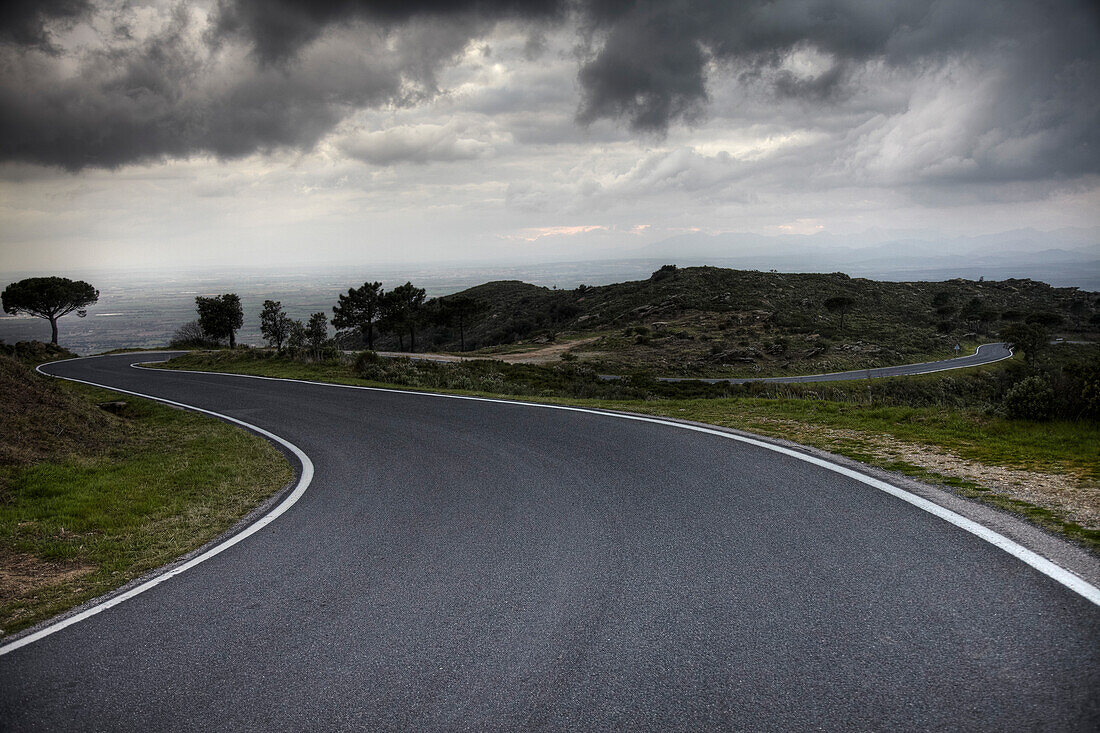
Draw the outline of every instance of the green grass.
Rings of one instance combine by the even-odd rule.
[[[287,460],[266,441],[215,419],[90,387],[65,383],[55,387],[68,395],[76,408],[112,400],[126,400],[126,408],[97,431],[109,438],[102,444],[48,451],[45,459],[0,466],[0,547],[6,569],[22,568],[33,576],[6,588],[0,603],[0,623],[5,633],[19,630],[121,585],[180,556],[216,537],[289,481],[293,474]],[[48,581],[69,574],[60,583]]]
[[[767,433],[797,434],[799,442],[815,441],[814,428],[823,427],[854,431],[947,450],[963,458],[991,465],[1058,473],[1071,473],[1100,481],[1100,428],[1093,422],[1050,421],[1046,422],[1014,421],[975,410],[873,406],[815,400],[746,398],[742,399],[693,400],[648,402],[625,401],[607,403],[608,407],[670,416]],[[792,425],[776,424],[776,420],[806,426],[800,429]]]
[[[1066,475],[1089,482],[1100,481],[1100,427],[1096,423],[1060,421],[1041,422],[1013,421],[974,410],[946,410],[927,408],[875,407],[807,400],[741,399],[643,402],[600,402],[601,407],[670,417],[741,429],[822,449],[872,465],[946,487],[960,495],[1022,516],[1043,528],[1062,535],[1100,554],[1100,531],[1072,522],[1055,506],[1042,506],[1020,498],[995,492],[973,481],[946,475],[898,459],[879,445],[881,437],[942,450],[983,465]],[[822,432],[822,427],[845,432],[841,437]]]

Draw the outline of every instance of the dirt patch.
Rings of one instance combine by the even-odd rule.
[[[963,458],[948,451],[857,431],[813,426],[814,437],[822,437],[838,445],[858,445],[872,453],[881,461],[901,461],[943,476],[970,481],[1001,495],[1026,501],[1041,507],[1055,511],[1066,519],[1075,522],[1088,529],[1100,529],[1100,483],[1070,474],[1057,474],[989,465]],[[809,427],[796,421],[767,419],[762,422],[799,428]],[[792,439],[799,440],[796,434]]]
[[[1039,472],[985,465],[926,447],[900,444],[894,447],[898,459],[946,475],[971,481],[1001,494],[1024,500],[1042,507],[1056,510],[1066,518],[1090,529],[1100,529],[1100,484],[1069,475]]]
[[[510,354],[488,354],[473,356],[464,356],[445,354],[405,352],[377,352],[382,357],[405,357],[427,361],[444,362],[460,362],[487,359],[519,364],[540,364],[560,361],[563,354],[576,347],[586,345],[596,341],[600,337],[590,337],[580,339],[551,344],[542,348]]]
[[[600,337],[589,337],[580,339],[551,344],[543,348],[516,354],[506,354],[492,357],[509,363],[536,364],[546,363],[561,360],[562,355],[573,348],[589,344],[595,341]]]
[[[95,566],[77,563],[62,563],[46,561],[34,555],[0,550],[0,605],[4,605],[49,587],[71,581],[89,574],[95,570]]]

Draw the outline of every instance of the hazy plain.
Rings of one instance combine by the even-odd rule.
[[[132,271],[20,272],[0,273],[0,287],[25,277],[55,274],[88,281],[100,290],[100,299],[83,320],[72,315],[59,321],[59,343],[83,356],[119,348],[145,348],[165,346],[178,327],[195,319],[194,297],[236,292],[243,301],[245,321],[237,343],[260,345],[259,315],[264,299],[280,300],[291,318],[306,320],[312,312],[322,311],[330,315],[339,294],[366,281],[382,281],[386,289],[410,281],[427,291],[428,298],[445,295],[493,280],[520,280],[541,286],[573,289],[581,284],[598,285],[646,278],[662,264],[701,265],[789,272],[810,271],[844,271],[855,277],[900,281],[927,280],[1028,277],[1059,286],[1076,286],[1090,290],[1100,287],[1095,261],[1050,262],[1044,267],[1031,262],[1006,263],[1001,269],[986,263],[967,266],[922,258],[919,263],[904,262],[892,251],[884,259],[823,259],[777,251],[733,258],[718,257],[702,252],[691,255],[537,264],[467,264],[411,265],[399,268],[373,268],[366,266],[231,270]],[[49,323],[37,317],[0,315],[0,341],[49,340]]]

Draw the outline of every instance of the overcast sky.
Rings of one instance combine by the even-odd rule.
[[[872,230],[920,230],[946,237],[1028,228],[1100,226],[1100,18],[1093,3],[1052,0],[743,0],[479,0],[475,1],[231,0],[186,3],[42,0],[3,5],[0,21],[0,271],[62,272],[69,268],[425,262],[615,256],[683,232],[856,233]]]

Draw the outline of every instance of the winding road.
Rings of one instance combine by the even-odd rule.
[[[272,432],[300,449],[313,471],[280,506],[287,511],[246,538],[144,592],[56,631],[0,647],[0,728],[13,730],[1097,730],[1100,722],[1100,596],[1008,551],[871,480],[788,449],[651,419],[627,419],[591,411],[225,375],[133,369],[134,354],[55,362],[43,371],[210,410]]]
[[[757,382],[762,383],[800,383],[823,382],[903,376],[913,376],[984,365],[1011,358],[1013,353],[1007,344],[1003,343],[980,344],[973,354],[938,361],[810,375],[775,377],[726,378],[680,377],[656,377],[657,381],[668,382],[692,382],[741,384]],[[600,375],[601,379],[608,380],[623,379],[618,375]]]
[[[678,378],[664,377],[657,380],[670,382],[693,381],[740,384],[752,382],[771,383],[799,383],[840,381],[902,376],[912,376],[984,365],[1011,358],[1013,351],[1004,343],[979,344],[974,354],[939,361],[811,375],[779,377],[753,378]]]

